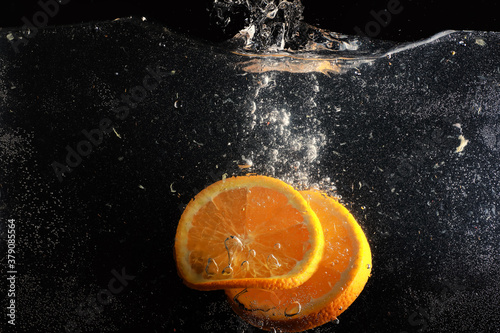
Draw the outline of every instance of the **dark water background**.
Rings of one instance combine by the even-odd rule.
[[[186,288],[177,276],[172,256],[173,235],[182,207],[197,191],[226,173],[238,174],[235,162],[244,156],[254,159],[256,173],[270,172],[262,149],[282,145],[287,153],[289,137],[305,144],[319,137],[321,153],[308,171],[312,178],[330,177],[368,235],[374,256],[374,273],[362,295],[340,319],[340,325],[328,324],[313,332],[498,332],[500,258],[498,224],[500,135],[499,114],[498,34],[458,32],[432,44],[399,53],[343,75],[273,73],[268,75],[280,84],[259,88],[258,84],[267,74],[243,75],[237,64],[247,58],[164,31],[163,27],[213,42],[224,41],[240,28],[237,21],[225,30],[211,24],[207,1],[188,2],[88,1],[70,0],[48,24],[69,26],[41,31],[16,55],[1,30],[0,113],[1,219],[16,218],[19,236],[18,324],[16,332],[59,332],[65,329],[106,332],[259,332],[233,315],[220,293],[203,293]],[[417,1],[401,2],[403,9],[374,36],[385,40],[410,41],[425,38],[447,29],[500,31],[495,2],[478,1],[465,5],[454,2]],[[64,160],[66,145],[74,146],[85,138],[80,131],[93,129],[110,114],[123,90],[139,86],[148,69],[159,64],[171,74],[123,121],[115,121],[117,133],[107,132],[102,145],[59,183],[50,163]],[[384,9],[388,2],[337,2],[335,11],[324,6],[331,1],[303,1],[305,21],[348,35],[376,20],[370,12]],[[0,27],[17,27],[41,10],[37,1],[2,2]],[[286,141],[275,126],[251,125],[250,110],[253,102],[262,120],[278,106],[294,112]],[[455,153],[461,133],[470,141],[462,154]],[[103,306],[95,302],[111,291],[116,295]],[[102,21],[131,15],[149,20]],[[274,164],[277,177],[285,177],[284,167],[278,161]],[[111,282],[121,275],[123,290]],[[295,159],[307,163],[307,150]]]

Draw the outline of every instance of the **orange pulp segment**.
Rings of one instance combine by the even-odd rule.
[[[205,290],[240,288],[284,289],[297,287],[311,277],[318,267],[324,249],[324,237],[320,222],[300,193],[287,184],[277,179],[264,176],[241,176],[221,180],[209,186],[196,195],[185,208],[177,228],[175,243],[175,257],[179,274],[186,284],[194,289]]]
[[[352,304],[364,287],[370,274],[372,266],[370,247],[362,230],[348,210],[332,198],[315,191],[303,191],[302,194],[318,217],[322,224],[325,240],[325,250],[317,270],[311,278],[301,285],[295,288],[287,290],[241,289],[229,289],[225,291],[231,305],[235,312],[252,325],[269,330],[273,329],[279,329],[286,332],[296,332],[313,328],[335,319]]]

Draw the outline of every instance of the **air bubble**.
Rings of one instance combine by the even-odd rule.
[[[305,156],[308,162],[310,162],[314,161],[317,157],[318,156],[317,149],[316,147],[312,145],[308,145],[307,148],[306,152],[306,156]]]
[[[253,250],[248,251],[248,255],[252,258],[256,256],[257,254],[258,253],[254,251],[256,250],[251,249]]]
[[[289,317],[294,316],[300,313],[301,309],[301,304],[298,302],[296,301],[286,308],[284,312],[285,316]]]
[[[236,236],[232,235],[225,239],[224,243],[228,256],[228,268],[227,266],[225,270],[224,268],[223,274],[227,275],[232,274],[232,270],[231,266],[233,259],[233,255],[238,251],[242,251],[243,249],[243,244],[239,238]],[[225,274],[224,271],[229,268],[230,269],[230,273],[229,274],[229,269]]]
[[[269,160],[272,161],[277,161],[278,159],[279,151],[276,149],[271,149],[269,152]]]
[[[292,151],[299,151],[301,149],[301,145],[300,143],[296,141],[292,141],[290,147]]]
[[[245,271],[247,271],[249,269],[249,265],[250,265],[248,261],[243,261],[241,264],[241,269]]]
[[[266,9],[268,12],[266,16],[268,17],[266,18],[274,19],[278,10],[278,8],[273,4],[269,4]]]
[[[332,323],[335,324],[339,324],[340,322],[338,318],[334,318],[336,319],[332,320]]]
[[[271,123],[275,123],[278,120],[279,116],[279,112],[276,110],[272,110],[274,111],[271,111],[269,116],[269,120]]]
[[[276,250],[280,250],[281,248],[281,244],[280,243],[276,243],[274,246],[274,247]]]
[[[281,121],[284,126],[288,126],[290,123],[290,113],[285,111],[286,110],[282,109],[281,114]]]
[[[268,267],[272,269],[276,269],[280,267],[281,265],[276,257],[272,254],[270,254],[267,258],[267,263]]]
[[[269,176],[274,176],[275,174],[275,168],[271,165],[266,165],[265,168],[266,174],[271,175]]]
[[[233,273],[233,268],[231,266],[227,266],[222,272],[222,274],[228,276],[228,275],[232,275]]]
[[[174,108],[181,108],[183,107],[183,103],[182,100],[179,99],[175,101],[174,104]]]
[[[367,264],[367,269],[371,269],[371,265],[369,264]]]
[[[205,271],[209,278],[215,275],[219,272],[219,269],[217,263],[211,258],[209,258],[207,262],[207,264],[205,268]]]
[[[257,107],[255,102],[253,101],[251,102],[250,111],[252,114],[256,111]]]
[[[233,236],[233,235],[229,237],[224,241],[224,244],[229,255],[233,255],[236,251],[243,249],[243,244],[241,240],[236,236]]]

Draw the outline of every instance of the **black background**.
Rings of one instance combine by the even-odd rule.
[[[148,22],[117,22],[51,29],[37,35],[15,57],[6,39],[1,40],[6,56],[2,81],[7,82],[9,102],[2,111],[2,127],[35,132],[30,159],[22,159],[22,150],[14,151],[19,160],[7,162],[1,195],[19,220],[23,270],[20,276],[19,323],[26,331],[53,332],[74,321],[85,331],[184,332],[259,332],[232,314],[220,293],[202,293],[186,288],[177,277],[171,251],[176,223],[182,206],[201,188],[223,172],[236,173],[222,164],[245,155],[252,141],[267,142],[264,129],[229,149],[212,130],[235,143],[240,141],[241,128],[229,124],[246,124],[245,112],[225,102],[229,96],[243,108],[250,83],[233,68],[242,58],[174,37]],[[369,236],[374,256],[374,273],[362,295],[341,318],[341,325],[320,327],[313,332],[416,332],[428,322],[436,332],[474,331],[495,332],[498,309],[498,215],[492,209],[498,201],[500,140],[483,143],[498,126],[498,43],[494,36],[476,34],[488,41],[486,51],[478,43],[459,44],[460,34],[435,45],[396,56],[388,66],[385,60],[372,67],[362,67],[366,77],[353,73],[343,76],[317,76],[321,92],[317,99],[320,111],[339,104],[344,112],[318,113],[324,128],[329,130],[329,145],[340,151],[326,150],[320,174],[330,176]],[[210,41],[222,41],[236,31],[223,31],[210,23],[209,2],[161,3],[71,0],[48,24],[63,25],[141,15],[166,27]],[[110,101],[143,78],[145,67],[160,62],[177,71],[117,129],[124,139],[110,133],[101,147],[59,185],[49,164],[64,158],[66,144],[73,145],[82,140],[81,129],[91,129],[111,108]],[[376,38],[399,41],[422,39],[445,29],[500,30],[494,3],[476,2],[466,6],[449,2],[401,2],[404,8]],[[384,9],[387,2],[337,3],[332,10],[330,1],[304,1],[306,22],[350,35],[374,19],[369,12]],[[307,117],[302,95],[312,93],[310,80],[282,73],[280,86],[266,96],[269,100],[297,105],[296,116]],[[94,318],[78,312],[98,293],[122,267],[136,279]],[[22,26],[22,17],[30,19],[40,8],[36,1],[3,2],[0,27]],[[465,137],[471,139],[464,156],[453,153],[461,131],[452,124],[461,122]],[[379,173],[379,168],[402,176],[398,179]],[[177,97],[185,101],[181,111],[173,106]],[[437,133],[438,142],[419,142]],[[407,162],[415,162],[413,172],[404,169]],[[174,183],[180,198],[170,192],[169,185]],[[456,57],[448,61],[452,50],[457,50]],[[481,105],[481,116],[473,113]]]
[[[166,1],[72,0],[61,6],[60,13],[51,19],[49,25],[62,25],[93,21],[110,20],[120,17],[135,16],[156,20],[175,30],[208,40],[219,41],[228,38],[244,26],[239,20],[233,18],[233,22],[226,31],[211,23],[210,9],[212,4],[212,0],[178,1]],[[500,31],[500,23],[498,17],[500,10],[499,2],[484,0],[463,2],[430,0],[418,1],[400,0],[403,9],[401,13],[394,16],[386,27],[384,27],[376,37],[382,39],[397,41],[412,41],[428,37],[438,32],[449,29],[458,30]],[[304,20],[309,23],[330,30],[347,34],[356,34],[355,27],[363,28],[369,22],[374,20],[371,11],[377,12],[386,8],[388,1],[381,0],[373,1],[348,1],[302,0],[305,7]],[[0,26],[5,27],[23,26],[22,17],[32,18],[33,14],[40,10],[40,6],[36,0],[26,0],[18,1],[2,1],[0,13]]]

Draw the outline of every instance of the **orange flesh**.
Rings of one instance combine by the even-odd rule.
[[[188,236],[187,248],[191,249],[189,256],[189,261],[194,270],[206,279],[225,279],[280,276],[287,273],[304,257],[304,253],[310,248],[309,233],[300,212],[289,204],[286,196],[271,189],[259,187],[235,189],[221,192],[195,214]],[[212,257],[207,257],[207,252]]]
[[[313,298],[317,298],[326,294],[332,289],[333,284],[340,279],[341,274],[347,267],[350,261],[350,257],[346,253],[352,246],[350,241],[347,237],[347,233],[341,222],[329,220],[329,226],[323,229],[325,237],[325,250],[323,254],[323,258],[318,267],[318,269],[314,275],[304,283],[298,287],[286,290],[275,290],[266,292],[258,291],[254,291],[240,295],[237,299],[244,304],[249,304],[242,299],[245,297],[251,297],[251,301],[258,304],[262,302],[267,304],[269,295],[273,295],[273,299],[279,300],[279,304],[276,304],[281,311],[276,309],[277,314],[294,305],[298,301],[304,311],[304,305],[310,302]],[[321,222],[325,220],[324,214],[316,213]]]
[[[322,224],[325,240],[325,249],[317,270],[308,281],[297,287],[285,290],[241,289],[227,289],[226,293],[233,309],[245,319],[254,325],[269,329],[273,327],[294,332],[312,328],[334,319],[352,303],[363,288],[371,268],[371,255],[368,245],[360,245],[360,241],[353,237],[353,232],[350,223],[355,222],[345,208],[331,207],[332,201],[325,201],[320,198],[320,194],[309,191],[301,192],[306,198]],[[358,251],[360,247],[364,247],[363,259],[359,260]],[[347,271],[348,275],[342,279],[342,274]],[[358,236],[361,229],[356,224]]]

